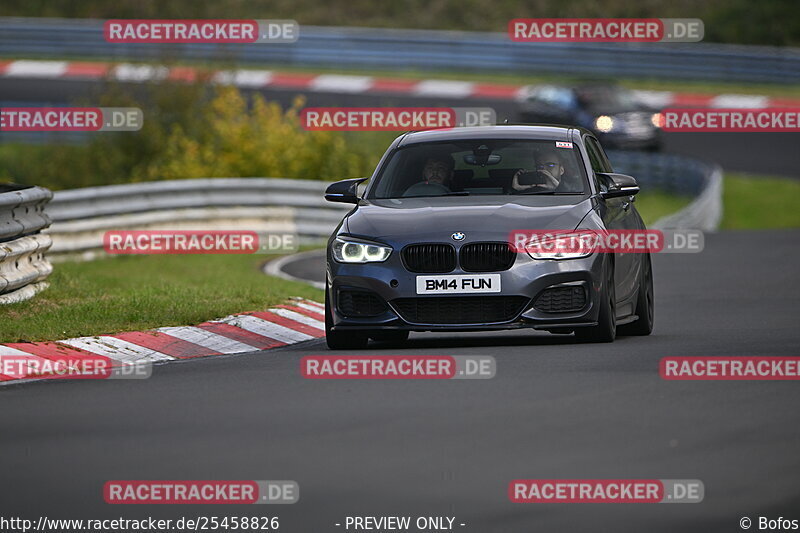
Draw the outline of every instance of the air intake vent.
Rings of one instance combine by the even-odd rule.
[[[461,324],[465,325],[508,322],[515,319],[529,301],[528,297],[520,296],[474,296],[462,297],[449,296],[443,297],[402,298],[391,301],[404,320],[411,323],[422,324]]]
[[[582,310],[586,304],[586,293],[583,286],[570,286],[568,287],[553,287],[543,290],[536,299],[534,303],[534,308],[539,311],[551,313],[573,312]]]
[[[337,302],[339,311],[343,316],[356,318],[361,317],[371,317],[383,314],[388,308],[385,302],[377,295],[368,291],[346,290],[340,290],[338,294],[338,298]]]

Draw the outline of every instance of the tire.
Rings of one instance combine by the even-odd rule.
[[[400,330],[384,330],[380,331],[375,331],[368,334],[369,338],[377,342],[384,342],[394,344],[400,344],[406,341],[409,336],[409,332]]]
[[[646,336],[651,334],[654,322],[654,298],[652,269],[650,255],[647,254],[641,273],[640,282],[637,298],[635,313],[638,317],[636,321],[623,325],[618,328],[619,335],[640,336]]]
[[[366,348],[368,343],[368,338],[366,332],[356,331],[332,331],[332,322],[331,302],[326,289],[325,304],[325,324],[326,342],[329,349],[334,350],[357,350]]]
[[[593,343],[601,343],[614,342],[616,335],[616,306],[613,267],[609,265],[607,269],[607,274],[600,294],[599,305],[598,323],[596,326],[580,328],[575,328],[575,335],[576,339],[582,342]]]

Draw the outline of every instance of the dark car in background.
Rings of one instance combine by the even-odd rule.
[[[503,125],[407,133],[397,138],[383,157],[361,198],[356,191],[361,178],[337,182],[327,187],[327,200],[356,204],[331,235],[327,249],[325,321],[327,345],[333,349],[365,348],[369,339],[403,342],[411,331],[466,331],[529,328],[574,335],[584,341],[609,342],[619,333],[649,335],[653,324],[653,284],[649,253],[540,253],[512,246],[509,236],[522,230],[594,231],[646,229],[633,203],[639,188],[634,178],[614,173],[602,148],[590,131],[571,127]]]
[[[574,86],[548,84],[529,88],[520,107],[520,122],[528,123],[575,124],[593,132],[606,148],[656,150],[660,149],[660,129],[663,124],[663,116],[660,109],[653,108],[641,102],[631,90],[614,84],[604,83],[588,83]]]

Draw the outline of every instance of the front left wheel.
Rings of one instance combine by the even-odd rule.
[[[616,301],[613,269],[613,265],[609,264],[606,270],[606,278],[604,282],[598,298],[599,311],[598,314],[598,322],[597,326],[577,328],[575,330],[575,336],[580,342],[595,343],[599,343],[614,342],[616,335]]]
[[[357,350],[366,348],[368,341],[368,337],[365,332],[357,331],[336,331],[332,330],[333,320],[332,321],[331,300],[326,289],[325,302],[325,324],[326,342],[329,349],[334,350]]]
[[[619,335],[642,336],[646,336],[651,334],[654,322],[654,299],[652,267],[649,253],[646,258],[644,259],[640,277],[640,281],[635,312],[638,318],[633,322],[623,325],[618,328]]]

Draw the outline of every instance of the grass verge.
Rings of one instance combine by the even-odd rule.
[[[797,206],[797,200],[800,196],[800,179],[785,178],[739,173],[725,173],[723,196],[724,212],[720,229],[761,229],[800,228],[800,210]]]
[[[82,263],[72,262],[57,264],[50,279],[51,286],[32,300],[0,308],[0,342],[41,341],[140,330],[173,325],[190,325],[236,313],[259,310],[281,303],[291,296],[300,296],[321,301],[323,292],[306,285],[264,275],[259,268],[266,258],[262,256],[242,255],[156,255],[117,257]]]
[[[719,229],[767,229],[800,228],[800,210],[796,206],[797,198],[800,198],[800,179],[757,175],[742,173],[725,173],[723,184],[723,217]],[[646,224],[650,225],[660,218],[680,210],[691,202],[692,198],[659,191],[644,190],[636,198],[636,206]]]
[[[659,219],[680,210],[691,202],[692,198],[688,196],[682,196],[657,190],[651,190],[645,189],[636,196],[635,204],[646,225],[649,226]]]

